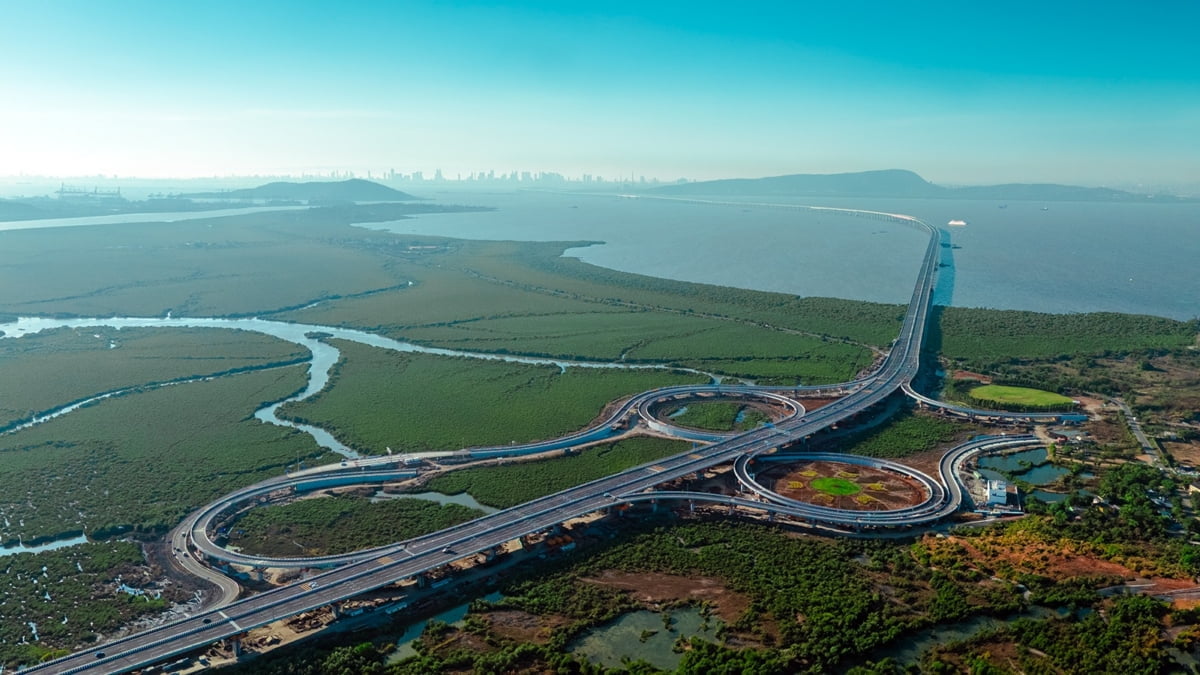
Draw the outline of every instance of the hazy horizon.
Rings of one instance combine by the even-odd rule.
[[[1200,73],[1194,66],[1191,31],[1200,16],[1197,3],[1089,5],[1016,3],[1000,12],[948,2],[914,8],[870,2],[846,8],[750,5],[609,3],[577,7],[545,2],[353,5],[218,2],[189,6],[132,1],[113,6],[69,1],[8,7],[0,33],[0,66],[9,94],[0,116],[0,176],[113,176],[142,179],[384,172],[443,171],[448,179],[478,171],[548,171],[577,176],[706,179],[905,168],[941,185],[1035,182],[1119,186],[1200,183]]]

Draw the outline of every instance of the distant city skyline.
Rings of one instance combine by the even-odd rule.
[[[1103,4],[1013,2],[1001,8],[935,1],[914,6],[865,1],[848,8],[780,3],[558,3],[527,0],[503,4],[213,2],[193,6],[135,0],[113,4],[65,0],[8,5],[0,29],[0,74],[7,96],[0,110],[0,175],[171,177],[327,175],[332,171],[442,171],[446,177],[512,170],[670,181],[905,168],[942,185],[1031,182],[1121,186],[1194,184],[1200,180],[1200,70],[1195,67],[1193,27],[1200,24],[1200,3],[1172,0],[1147,5],[1122,1]]]

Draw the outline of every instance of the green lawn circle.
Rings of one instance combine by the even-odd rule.
[[[847,496],[857,494],[861,491],[861,487],[852,481],[843,478],[835,477],[820,477],[810,481],[810,486],[817,491],[833,496]]]
[[[999,385],[984,385],[972,389],[970,393],[975,399],[1003,404],[1016,404],[1034,406],[1065,405],[1072,403],[1071,399],[1056,393],[1031,388]]]

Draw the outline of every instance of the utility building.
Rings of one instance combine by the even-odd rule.
[[[1008,501],[1008,484],[1002,480],[987,480],[987,504],[990,506],[1006,506]]]

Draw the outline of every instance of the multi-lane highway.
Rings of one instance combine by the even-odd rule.
[[[788,445],[857,415],[885,399],[914,378],[919,368],[919,358],[939,256],[939,235],[934,228],[912,217],[877,212],[840,210],[844,212],[897,221],[923,228],[930,237],[898,339],[879,370],[858,382],[846,396],[817,410],[648,465],[615,474],[397,546],[372,551],[368,557],[295,584],[282,587],[36,667],[28,672],[118,673],[149,665],[279,619],[354,596],[406,578],[410,578],[464,556],[493,548],[522,535],[552,527],[564,521],[626,501],[653,498],[643,494],[658,485],[748,455],[757,455]],[[782,512],[784,504],[772,507]],[[745,499],[748,505],[761,505]]]

